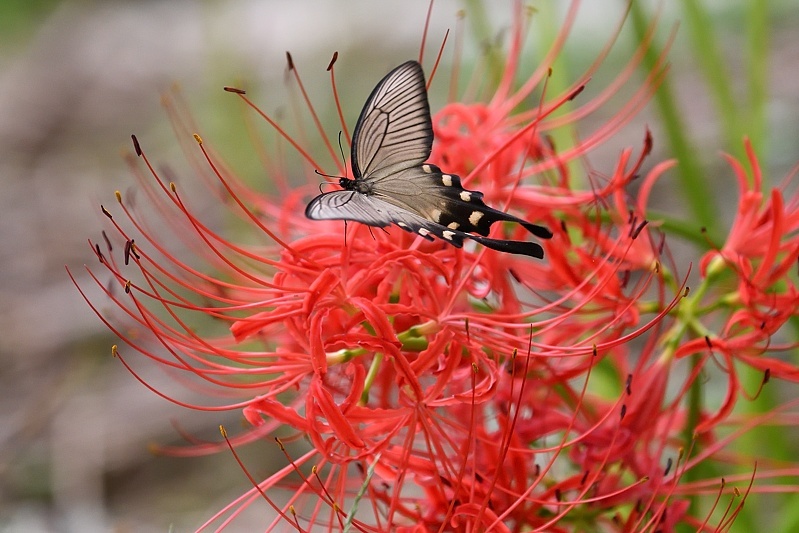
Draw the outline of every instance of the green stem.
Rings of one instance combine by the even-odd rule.
[[[499,47],[493,45],[493,34],[494,30],[490,23],[491,18],[485,11],[486,3],[480,0],[464,0],[467,7],[467,18],[470,22],[471,26],[476,42],[485,44],[486,60],[488,71],[488,87],[495,87],[499,84],[502,74],[504,59],[502,52]]]
[[[701,228],[706,228],[712,240],[717,241],[715,225],[719,218],[714,201],[715,197],[705,176],[699,161],[695,155],[694,143],[686,136],[686,129],[676,102],[669,78],[665,78],[656,92],[654,100],[661,116],[667,140],[679,163],[677,174],[683,196],[688,205],[691,216],[695,221],[691,234],[697,239],[701,237]],[[634,28],[639,40],[644,40],[649,24],[640,2],[631,2],[631,16]],[[650,71],[654,68],[661,52],[653,42],[647,51],[642,65]]]
[[[751,141],[756,153],[764,158],[767,145],[765,141],[766,124],[767,120],[766,113],[768,95],[769,41],[769,0],[750,0],[747,14],[748,28],[748,52],[746,70],[748,74],[749,106],[749,113],[745,116],[746,132]]]
[[[741,142],[745,132],[742,126],[744,115],[736,103],[732,93],[733,84],[725,67],[727,63],[719,50],[718,40],[715,36],[713,21],[699,0],[682,0],[687,29],[692,43],[693,56],[698,60],[700,72],[704,74],[705,81],[709,88],[710,95],[714,98],[722,131],[729,149],[738,158],[742,158],[744,154]]]

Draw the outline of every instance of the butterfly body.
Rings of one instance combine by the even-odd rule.
[[[344,178],[339,178],[339,186],[344,190],[356,192],[362,194],[371,194],[373,191],[373,186],[369,183],[363,180]]]
[[[364,106],[353,133],[352,152],[353,179],[339,178],[341,190],[324,193],[311,200],[306,209],[306,216],[312,219],[352,220],[376,227],[385,227],[393,224],[430,240],[435,236],[457,247],[462,247],[464,239],[469,238],[495,250],[542,258],[544,250],[537,243],[487,238],[492,223],[500,220],[518,223],[539,238],[551,238],[551,233],[547,229],[490,207],[484,204],[482,192],[463,189],[458,176],[445,173],[437,166],[427,163],[432,148],[433,132],[423,72],[418,62],[408,61],[391,71],[375,88]]]

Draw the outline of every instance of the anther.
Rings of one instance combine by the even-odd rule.
[[[143,154],[136,136],[131,134],[131,138],[133,142],[135,152],[137,156],[141,156]]]
[[[645,226],[648,224],[648,220],[643,220],[632,232],[630,236],[631,236],[632,239],[636,239]]]
[[[338,57],[338,51],[334,51],[333,55],[330,61],[326,70],[329,71],[332,69]]]
[[[113,252],[113,248],[109,239],[104,229],[103,231],[102,229],[101,233],[104,240],[106,244],[108,252]]]
[[[569,95],[568,100],[570,101],[574,99],[581,93],[582,93],[585,88],[585,84],[582,84]]]

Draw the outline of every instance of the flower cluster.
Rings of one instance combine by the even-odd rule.
[[[653,92],[664,71],[659,65],[610,120],[569,147],[557,148],[549,132],[571,125],[604,104],[628,80],[650,43],[647,36],[631,63],[608,88],[589,99],[584,91],[592,70],[560,93],[529,107],[532,93],[547,84],[548,64],[529,74],[520,72],[525,18],[518,10],[502,74],[489,100],[451,102],[433,116],[436,141],[430,162],[461,176],[465,186],[484,192],[486,203],[552,229],[543,261],[498,252],[473,244],[457,249],[440,240],[429,242],[393,227],[384,233],[356,223],[308,221],[300,212],[314,185],[290,190],[282,166],[270,161],[268,172],[281,193],[274,198],[248,189],[202,141],[187,151],[199,178],[250,227],[263,245],[242,244],[224,236],[196,213],[176,183],[166,181],[134,139],[136,155],[129,158],[144,194],[167,222],[157,228],[118,192],[116,209],[103,209],[112,230],[103,245],[91,244],[101,265],[123,292],[106,287],[104,276],[88,271],[123,316],[113,316],[86,299],[128,348],[175,372],[179,383],[201,388],[221,404],[190,408],[241,410],[251,429],[226,439],[233,448],[275,434],[287,466],[262,481],[205,524],[228,525],[242,509],[264,500],[274,509],[263,527],[373,531],[673,531],[679,523],[706,530],[728,530],[755,476],[755,461],[729,455],[730,433],[720,432],[744,392],[735,367],[742,363],[770,377],[796,381],[797,367],[770,354],[793,347],[775,338],[799,307],[795,267],[799,253],[799,197],[777,188],[766,194],[755,157],[750,150],[751,180],[738,162],[729,160],[741,189],[734,225],[722,246],[710,245],[701,262],[699,288],[687,288],[688,265],[670,258],[667,227],[649,216],[648,195],[674,162],[646,166],[653,140],[646,131],[640,148],[623,150],[613,170],[602,177],[581,174],[582,158],[627,123]],[[729,381],[720,409],[692,401],[705,372],[719,370]],[[745,474],[703,480],[692,474],[698,465],[720,456],[741,461]],[[238,89],[229,89],[273,125],[306,162],[306,170],[322,169],[301,145]],[[709,509],[697,510],[694,497],[716,493]],[[499,224],[498,238],[524,238]],[[128,367],[129,349],[115,347],[115,353]],[[286,443],[299,437],[306,443],[289,451]],[[223,446],[203,445],[193,451],[215,452]],[[737,426],[766,422],[765,416]],[[177,238],[168,243],[163,227]]]

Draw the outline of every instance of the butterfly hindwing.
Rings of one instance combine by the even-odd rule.
[[[375,186],[372,194],[388,202],[415,213],[448,229],[488,236],[492,223],[499,221],[517,222],[540,238],[548,238],[552,235],[547,229],[527,222],[522,219],[487,206],[482,200],[483,196],[481,192],[464,189],[457,175],[444,173],[436,165],[424,164],[397,173],[391,181],[382,182]]]
[[[336,191],[320,195],[310,202],[306,209],[306,216],[313,219],[348,220],[355,220],[374,227],[384,227],[394,224],[407,231],[414,233],[432,241],[433,235],[449,242],[457,247],[462,247],[463,239],[469,236],[462,232],[453,230],[435,223],[413,211],[383,200],[379,197],[360,194],[353,191]]]
[[[307,205],[305,213],[308,218],[318,220],[354,220],[375,227],[385,227],[395,223],[389,210],[381,209],[370,197],[353,191],[344,190],[325,193],[316,197]]]

